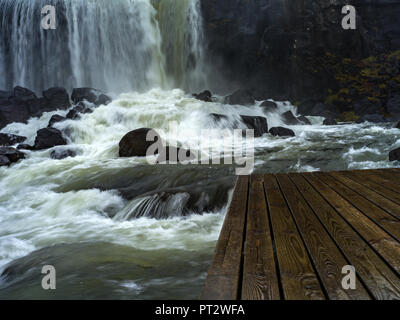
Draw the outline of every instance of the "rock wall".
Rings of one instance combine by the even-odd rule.
[[[334,97],[344,88],[349,89],[350,82],[366,68],[372,69],[389,79],[374,80],[377,87],[386,87],[391,79],[400,84],[398,58],[395,53],[400,47],[400,0],[315,0],[202,0],[202,8],[209,53],[217,63],[214,72],[220,74],[235,86],[241,86],[253,90],[258,98],[288,99],[299,103],[307,99],[331,103],[335,101]],[[340,24],[344,15],[340,12],[346,3],[355,6],[357,10],[357,30],[344,30]],[[355,97],[342,99],[337,108],[339,113],[352,111],[351,105],[362,96],[364,92],[355,92]],[[372,97],[387,103],[393,90]],[[369,79],[359,79],[360,85],[370,86]],[[373,66],[368,65],[369,61],[373,62]]]

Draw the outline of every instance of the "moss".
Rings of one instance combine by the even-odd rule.
[[[349,112],[346,112],[342,113],[339,119],[339,121],[349,122],[353,122],[359,119],[360,117],[356,115],[353,111]]]

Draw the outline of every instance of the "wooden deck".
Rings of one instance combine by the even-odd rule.
[[[205,300],[221,299],[226,300],[287,300],[360,299],[400,299],[400,168],[377,170],[319,173],[269,174],[238,178],[232,200],[218,241],[214,258],[208,274],[201,298]],[[342,273],[342,267],[350,264],[356,268],[356,289],[343,289],[341,280],[347,275]]]

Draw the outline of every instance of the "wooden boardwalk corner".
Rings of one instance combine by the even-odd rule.
[[[400,299],[400,169],[384,169],[359,171],[274,174],[243,176],[238,178],[233,196],[217,245],[214,257],[201,296],[202,300],[321,300],[330,299],[337,300]],[[354,266],[356,273],[356,289],[348,289],[341,284],[347,273],[342,273],[344,266]]]

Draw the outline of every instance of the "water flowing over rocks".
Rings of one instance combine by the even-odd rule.
[[[74,88],[71,95],[71,99],[75,105],[81,102],[89,102],[94,104],[97,106],[104,104],[108,104],[112,99],[100,91],[92,88]]]
[[[70,157],[74,157],[78,154],[77,153],[75,150],[68,149],[63,149],[59,150],[53,150],[50,155],[52,159],[59,160],[61,160]]]
[[[48,125],[48,127],[52,127],[55,123],[62,122],[66,120],[67,120],[67,118],[57,114],[55,115],[53,115],[50,119]]]
[[[278,111],[278,105],[274,102],[268,101],[264,101],[260,106],[263,110],[265,112],[274,112]]]
[[[157,142],[158,147],[154,150],[154,154],[158,154],[161,149],[162,151],[162,143],[161,138],[153,129],[145,128],[141,128],[132,131],[126,134],[121,140],[119,144],[119,157],[145,157],[150,147]],[[147,141],[148,134],[152,132],[154,133],[154,140],[150,141]]]

